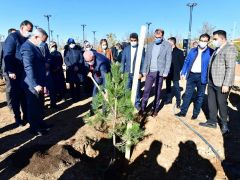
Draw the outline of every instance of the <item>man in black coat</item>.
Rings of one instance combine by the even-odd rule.
[[[172,52],[172,61],[170,71],[166,80],[166,84],[167,98],[165,102],[165,104],[171,104],[172,102],[171,86],[171,82],[173,81],[173,85],[175,92],[177,107],[178,108],[180,108],[181,100],[181,94],[179,84],[180,76],[180,72],[182,68],[184,62],[184,58],[183,51],[182,51],[176,47],[176,38],[174,37],[172,37],[168,39],[169,43],[171,44],[173,49]]]
[[[6,83],[6,90],[7,100],[9,104],[13,111],[15,120],[17,126],[25,124],[25,122],[27,119],[26,103],[25,94],[21,86],[23,73],[24,69],[23,68],[22,58],[20,53],[20,49],[22,45],[27,39],[30,35],[32,31],[33,25],[30,21],[26,20],[20,24],[20,30],[17,31],[10,34],[9,34],[4,43],[3,51],[4,55],[4,72],[4,76]],[[22,110],[23,117],[21,117],[21,113],[20,106]]]

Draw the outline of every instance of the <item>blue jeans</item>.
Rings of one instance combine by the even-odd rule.
[[[139,109],[142,107],[140,107],[141,93],[141,82],[142,81],[138,80],[137,89],[136,97],[135,106],[138,110]],[[129,74],[127,84],[127,88],[130,90],[132,90],[133,78],[133,74]]]
[[[200,112],[204,97],[205,94],[206,84],[202,84],[201,81],[201,73],[190,73],[187,80],[187,83],[184,97],[183,98],[183,103],[181,107],[181,113],[186,114],[188,110],[195,88],[197,88],[197,93],[194,106],[193,113],[194,116],[198,116]]]

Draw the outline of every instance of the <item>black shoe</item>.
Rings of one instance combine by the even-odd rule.
[[[223,124],[221,128],[221,131],[223,135],[225,135],[229,133],[230,131],[227,124]]]
[[[198,116],[196,115],[192,115],[191,120],[196,120]]]
[[[175,108],[180,109],[180,104],[175,106],[177,107]]]
[[[172,101],[170,100],[168,100],[164,102],[164,105],[172,104]]]
[[[43,123],[45,124],[40,125],[40,130],[44,130],[49,131],[53,126],[53,124],[47,124]]]
[[[49,131],[45,130],[30,130],[30,134],[37,136],[43,136],[49,134]]]
[[[145,112],[141,109],[138,113],[139,116],[144,116],[145,114]]]
[[[216,123],[206,122],[204,123],[199,123],[200,126],[212,128],[217,128],[217,124]]]
[[[187,115],[185,114],[184,114],[181,112],[178,113],[174,115],[180,117],[185,117]]]

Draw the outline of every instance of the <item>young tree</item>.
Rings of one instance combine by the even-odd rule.
[[[109,136],[113,138],[113,145],[119,149],[119,150],[124,151],[126,146],[130,146],[134,145],[138,143],[139,139],[143,137],[143,132],[140,127],[139,123],[135,121],[136,117],[134,113],[134,107],[131,101],[131,91],[128,90],[127,85],[127,81],[128,77],[127,74],[122,74],[120,68],[120,64],[114,63],[111,68],[111,73],[106,74],[106,82],[105,87],[101,87],[101,91],[93,98],[93,103],[92,107],[95,114],[95,116],[88,118],[88,123],[94,126],[101,126],[107,133],[108,131]],[[127,124],[131,123],[132,126],[127,128]]]

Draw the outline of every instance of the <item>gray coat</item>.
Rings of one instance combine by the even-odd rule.
[[[170,70],[171,63],[172,59],[172,48],[169,42],[163,40],[161,44],[159,56],[158,54],[157,68],[160,76],[166,75],[167,76]],[[149,73],[150,69],[152,53],[153,46],[155,42],[151,42],[153,43],[148,44],[145,56],[145,58],[143,66],[143,73]]]
[[[224,86],[232,86],[234,83],[235,71],[235,67],[237,55],[238,54],[237,50],[234,45],[227,43],[217,54],[214,60],[213,61],[213,58],[216,53],[216,49],[211,58],[209,64],[210,66],[212,62],[212,67],[208,69],[208,77],[209,79],[210,69],[211,69],[212,80],[213,80],[214,85],[219,87]]]

